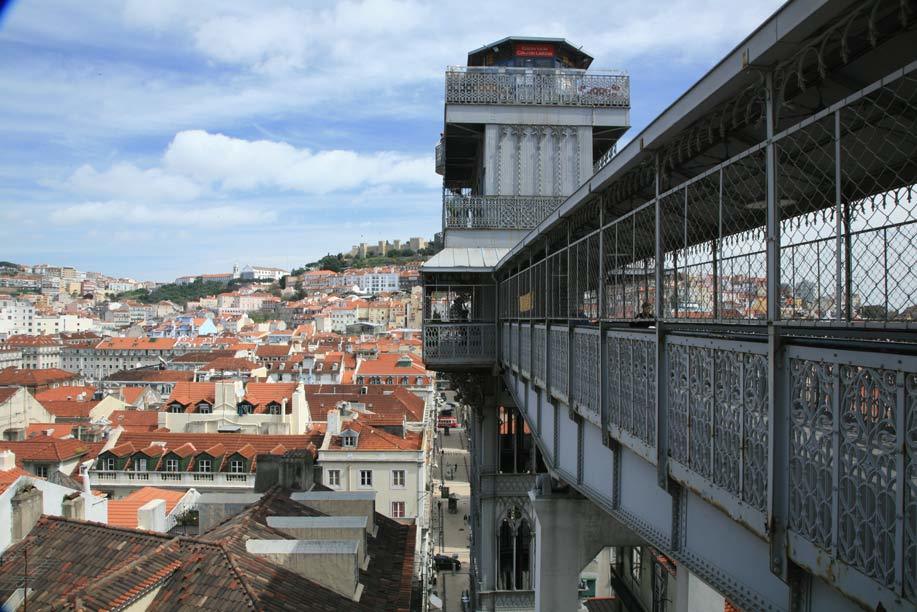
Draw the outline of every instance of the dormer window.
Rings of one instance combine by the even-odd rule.
[[[240,402],[237,406],[238,413],[240,416],[253,414],[254,410],[253,405],[247,402]]]
[[[268,406],[268,413],[271,415],[281,415],[281,406],[275,402],[271,402]]]
[[[184,412],[184,406],[183,406],[179,403],[174,403],[170,405],[170,413],[171,413],[175,414]]]
[[[358,434],[352,430],[346,430],[341,433],[341,439],[342,447],[347,448],[356,448],[358,440]]]
[[[209,403],[205,402],[201,402],[197,404],[198,412],[202,414],[212,414],[212,407]]]

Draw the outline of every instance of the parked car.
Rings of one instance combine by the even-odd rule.
[[[436,554],[433,559],[434,569],[438,571],[443,570],[461,570],[461,563],[457,556],[449,556],[441,554]]]

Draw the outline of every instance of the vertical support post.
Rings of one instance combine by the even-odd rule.
[[[723,170],[721,167],[718,172],[718,235],[712,246],[713,274],[714,300],[713,307],[713,319],[718,320],[720,316],[720,304],[721,298],[719,261],[719,252],[722,241],[723,231]]]
[[[601,431],[601,440],[607,447],[610,443],[608,432],[608,413],[607,370],[606,366],[607,362],[606,321],[609,313],[605,303],[605,296],[606,280],[605,275],[604,200],[599,211],[599,248],[598,259],[599,275],[598,296],[599,308],[598,327],[599,331],[598,376],[599,387],[598,392],[598,402]]]
[[[661,201],[659,196],[661,185],[661,167],[659,154],[655,153],[655,285],[655,305],[656,331],[655,358],[656,362],[655,391],[656,428],[655,437],[657,468],[657,483],[667,491],[669,482],[668,473],[668,437],[667,410],[668,402],[667,383],[668,377],[665,344],[664,301],[664,245],[662,231],[662,218]]]
[[[773,138],[775,126],[775,106],[773,72],[768,72],[765,77],[766,97],[766,119],[767,139],[766,143],[767,261],[768,394],[768,452],[767,529],[770,546],[770,570],[784,581],[788,581],[788,567],[786,543],[786,534],[788,518],[789,430],[789,411],[785,398],[786,386],[783,348],[779,324],[780,312],[780,242],[779,211],[777,205],[777,165],[775,145]]]
[[[843,320],[842,305],[843,286],[844,280],[842,273],[843,234],[842,227],[844,220],[844,213],[842,205],[841,174],[841,151],[840,128],[840,111],[836,110],[834,114],[834,133],[835,147],[834,151],[835,161],[835,217],[836,233],[835,272],[836,276],[835,289],[835,320]]]

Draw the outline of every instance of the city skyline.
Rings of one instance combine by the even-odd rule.
[[[440,229],[440,189],[432,152],[441,128],[442,76],[447,65],[465,63],[464,52],[509,34],[563,36],[595,56],[594,66],[624,68],[632,75],[632,136],[780,4],[773,2],[723,11],[724,2],[662,4],[628,3],[616,9],[616,27],[593,22],[602,6],[588,2],[560,16],[547,4],[533,6],[522,16],[509,7],[457,11],[424,3],[380,2],[320,6],[273,3],[263,8],[128,2],[76,7],[62,3],[11,3],[0,17],[0,78],[8,94],[0,104],[0,131],[9,144],[0,155],[0,232],[5,248],[0,258],[20,262],[51,262],[159,281],[200,270],[230,270],[242,245],[258,253],[244,259],[289,269],[361,242],[373,243],[394,236],[430,236]],[[661,28],[674,32],[664,39],[652,35]]]

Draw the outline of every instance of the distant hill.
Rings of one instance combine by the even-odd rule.
[[[163,285],[151,291],[146,289],[139,289],[119,294],[112,298],[113,301],[133,300],[143,303],[150,304],[165,300],[184,306],[190,301],[195,301],[203,297],[222,293],[235,287],[235,283],[203,282],[199,280],[185,285],[167,284]]]

